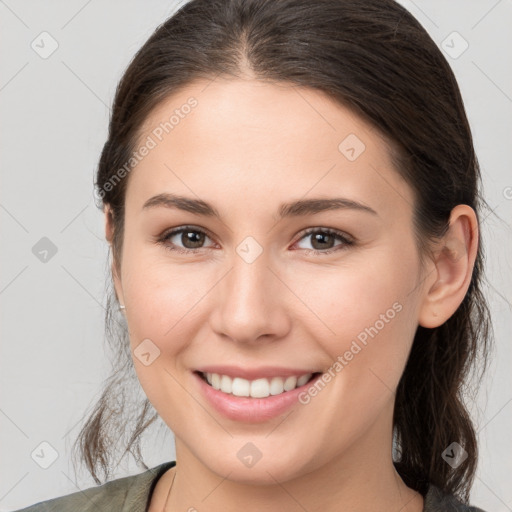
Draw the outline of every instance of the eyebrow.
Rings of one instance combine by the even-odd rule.
[[[346,209],[361,211],[378,216],[377,212],[368,206],[350,199],[337,197],[335,198],[319,198],[303,199],[287,203],[281,204],[278,210],[279,219],[290,217],[313,215],[324,211]],[[164,207],[172,209],[177,209],[198,215],[209,217],[221,218],[217,209],[203,200],[186,197],[168,193],[163,193],[152,197],[145,202],[142,208],[143,210],[159,207]]]

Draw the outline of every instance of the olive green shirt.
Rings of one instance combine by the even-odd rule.
[[[48,500],[17,511],[18,512],[146,512],[148,508],[152,494],[158,480],[167,470],[176,465],[176,460],[159,465],[140,474],[110,481],[103,485],[74,493],[69,495]],[[485,512],[478,508],[465,506],[450,495],[443,494],[438,488],[431,485],[425,497],[423,512]]]

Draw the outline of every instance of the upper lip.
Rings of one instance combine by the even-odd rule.
[[[210,365],[196,368],[196,371],[204,373],[214,373],[229,376],[233,378],[239,377],[248,380],[254,380],[262,378],[282,377],[295,376],[299,377],[306,374],[318,373],[318,370],[293,368],[287,368],[275,366],[269,366],[254,368],[244,368],[236,366],[224,365]]]

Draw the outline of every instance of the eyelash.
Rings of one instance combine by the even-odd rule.
[[[316,233],[322,233],[332,235],[342,242],[342,244],[330,249],[324,251],[315,249],[303,249],[306,255],[325,255],[342,250],[346,250],[350,246],[354,245],[354,240],[350,237],[343,233],[329,228],[308,228],[297,241],[299,241],[311,234]],[[193,226],[184,226],[173,230],[172,230],[162,235],[157,241],[157,243],[161,244],[168,250],[182,254],[195,254],[200,252],[205,248],[189,249],[182,249],[169,245],[168,240],[177,234],[189,231],[191,232],[202,233],[211,239],[208,233],[202,229],[197,228]]]

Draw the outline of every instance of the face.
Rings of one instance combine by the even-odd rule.
[[[394,394],[412,344],[422,300],[422,272],[414,239],[412,219],[413,192],[392,166],[387,145],[371,125],[317,91],[255,80],[217,80],[194,83],[160,104],[145,121],[138,143],[150,149],[130,173],[126,194],[124,238],[119,275],[114,278],[118,299],[124,304],[136,372],[147,396],[176,437],[177,458],[240,482],[285,480],[333,464],[359,464],[390,449]],[[267,391],[261,377],[278,391],[279,376],[293,386],[293,375],[313,374],[314,380],[295,389],[264,398],[238,397],[210,387],[196,372],[201,369],[249,379],[249,389]],[[238,380],[237,393],[245,394],[246,382]],[[311,200],[339,200],[326,209],[326,203]],[[219,377],[222,386],[229,386],[231,379]],[[189,199],[172,202],[171,195]],[[303,205],[285,207],[298,201]]]

